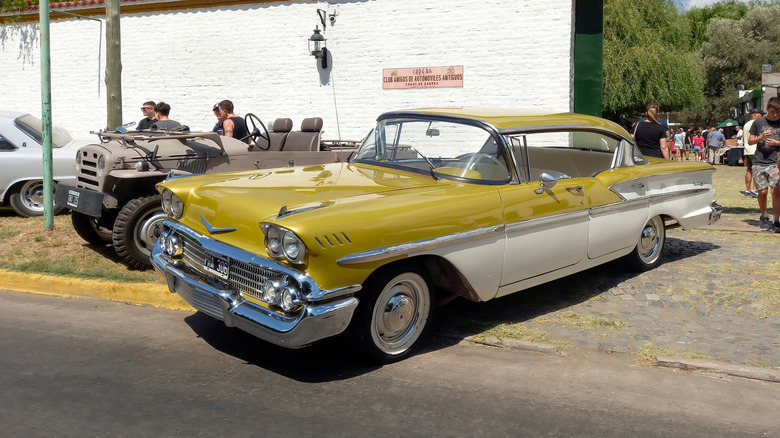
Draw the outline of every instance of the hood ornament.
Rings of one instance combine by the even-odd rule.
[[[199,217],[209,233],[210,234],[216,234],[225,233],[229,232],[236,231],[236,228],[228,227],[213,227],[201,214]]]

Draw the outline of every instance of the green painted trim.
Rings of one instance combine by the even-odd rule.
[[[603,65],[603,18],[604,0],[575,0],[574,47],[574,99],[574,112],[602,117]]]

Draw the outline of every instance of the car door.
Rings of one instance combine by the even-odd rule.
[[[516,165],[520,170],[521,183],[505,186],[500,189],[502,199],[507,240],[500,294],[512,292],[512,285],[539,277],[556,278],[555,272],[577,264],[587,257],[592,207],[605,205],[620,199],[595,176],[612,166],[614,150],[618,141],[607,141],[599,134],[587,132],[565,132],[557,131],[511,136],[509,142]]]

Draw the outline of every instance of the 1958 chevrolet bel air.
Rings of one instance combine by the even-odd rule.
[[[169,288],[204,313],[275,344],[295,349],[345,332],[358,348],[378,362],[391,362],[409,355],[425,333],[434,310],[434,296],[459,296],[482,302],[531,287],[620,258],[639,271],[659,265],[667,227],[699,227],[719,220],[721,207],[714,202],[711,165],[644,158],[624,129],[608,120],[577,114],[536,114],[517,110],[457,108],[397,111],[383,114],[350,162],[194,176],[167,180],[157,185],[167,216],[164,231],[152,252],[152,264],[164,275]]]

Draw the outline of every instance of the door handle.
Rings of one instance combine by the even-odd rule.
[[[583,187],[581,186],[576,186],[572,187],[566,187],[566,190],[571,193],[581,194],[583,191]]]

